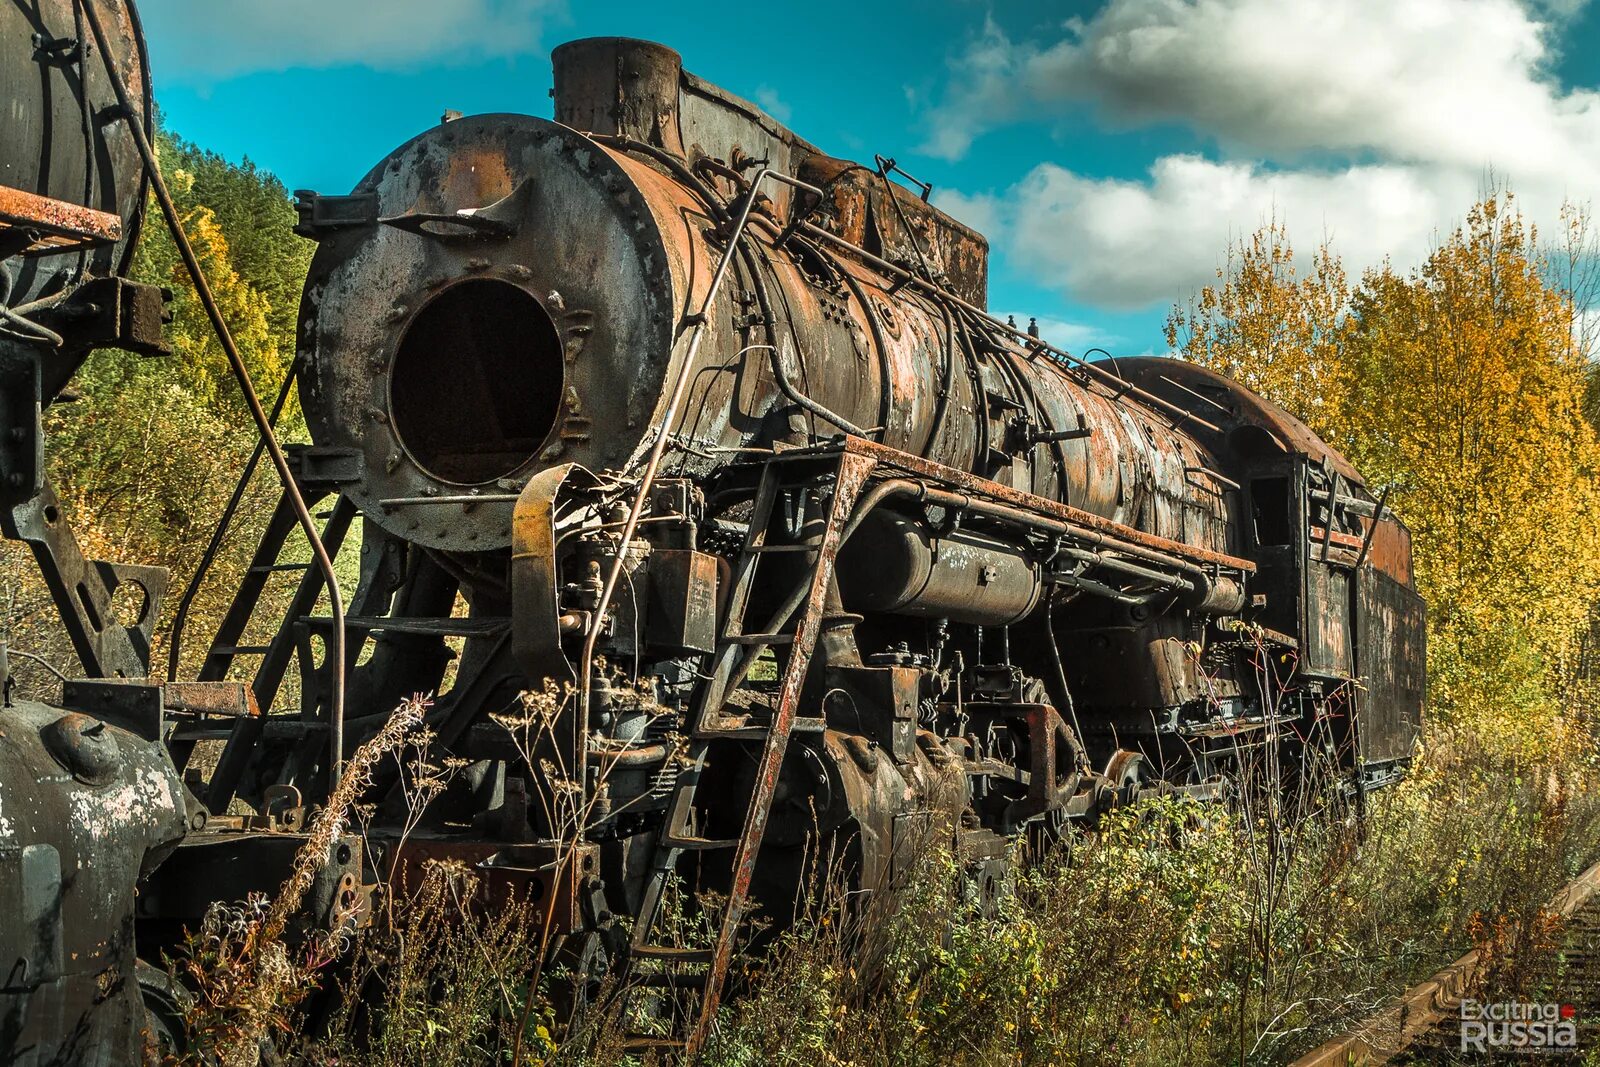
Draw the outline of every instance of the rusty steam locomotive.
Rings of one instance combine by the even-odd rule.
[[[756,907],[779,915],[820,854],[866,891],[890,884],[928,833],[952,834],[978,885],[1001,883],[1021,841],[1047,845],[1066,824],[1155,791],[1218,798],[1245,755],[1273,745],[1294,767],[1323,759],[1356,791],[1385,782],[1405,767],[1421,722],[1423,632],[1406,528],[1347,462],[1289,414],[1219,375],[1171,358],[1080,360],[986,313],[986,244],[885,158],[869,166],[829,157],[750,104],[690,74],[666,46],[595,38],[554,51],[554,121],[514,114],[451,117],[391,153],[348,196],[298,192],[299,232],[319,242],[302,302],[295,376],[313,444],[288,449],[284,496],[195,680],[142,681],[162,576],[64,555],[47,489],[6,440],[11,533],[40,547],[89,677],[66,683],[60,707],[5,710],[4,814],[16,821],[20,794],[160,785],[171,833],[108,824],[95,832],[150,846],[131,925],[150,956],[214,900],[274,886],[347,755],[411,694],[434,694],[428,725],[461,770],[413,828],[403,775],[378,776],[369,833],[342,843],[311,897],[320,918],[338,917],[374,882],[404,883],[425,859],[452,856],[533,894],[579,971],[638,966],[700,992],[696,1036],[713,1016],[741,919]],[[44,334],[95,285],[125,295],[125,326],[150,295],[120,278],[115,257],[77,252],[76,273],[44,288],[51,308],[7,313],[5,364],[49,370],[27,393],[7,378],[6,417],[36,440],[37,412],[76,366]],[[90,849],[40,807],[27,832],[0,819],[0,890],[59,915],[82,888],[59,875]],[[655,924],[671,881],[717,890],[711,949],[662,945]],[[11,1005],[36,1004],[54,973],[6,918]],[[349,606],[294,536],[308,507],[321,507],[320,546],[360,562]],[[150,593],[146,614],[125,630],[100,609],[105,588],[128,580]],[[79,751],[111,735],[131,753],[116,775]],[[289,611],[260,619],[271,581],[296,582]],[[32,241],[11,261],[25,272],[66,253]],[[209,774],[190,766],[197,743],[227,741]],[[84,343],[140,343],[123,328]],[[85,108],[110,99],[88,76]],[[136,220],[138,183],[122,206]]]

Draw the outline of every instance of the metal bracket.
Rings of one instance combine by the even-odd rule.
[[[305,491],[336,491],[343,486],[360,482],[364,476],[364,457],[361,452],[353,448],[308,445],[310,446],[290,446],[288,451],[298,485]]]
[[[296,190],[294,195],[298,221],[292,231],[299,235],[318,241],[330,231],[376,225],[378,221],[378,199],[376,193],[357,193],[341,196],[328,196],[309,190]]]
[[[93,677],[143,677],[148,673],[151,637],[167,587],[168,573],[165,568],[128,565],[87,559],[63,515],[53,488],[45,481],[35,496],[0,512],[0,528],[8,538],[26,541],[33,551],[85,673]],[[131,626],[119,622],[112,613],[112,594],[125,583],[142,591],[142,611]]]
[[[416,212],[380,217],[377,192],[365,192],[339,196],[322,195],[310,190],[298,190],[294,193],[299,220],[293,232],[317,241],[332,231],[383,225],[437,239],[510,239],[518,233],[526,214],[527,201],[533,187],[532,179],[525,179],[507,196],[482,207],[459,209],[453,212]]]

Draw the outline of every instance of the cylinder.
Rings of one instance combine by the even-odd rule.
[[[393,152],[357,187],[370,221],[328,229],[311,268],[302,320],[302,404],[317,443],[361,452],[362,475],[344,490],[373,522],[412,542],[450,551],[496,550],[508,545],[514,495],[536,472],[569,461],[594,471],[630,469],[651,445],[680,375],[689,383],[674,425],[670,468],[693,478],[713,472],[733,450],[815,442],[850,426],[882,444],[1171,539],[1222,552],[1228,548],[1227,504],[1214,486],[1185,474],[1216,460],[1181,424],[1024,347],[958,305],[881,275],[871,262],[784,228],[791,210],[762,203],[733,252],[725,280],[700,324],[696,316],[728,247],[729,214],[761,167],[693,166],[656,118],[673,106],[673,67],[659,50],[632,48],[621,68],[607,60],[622,45],[602,42],[563,50],[557,86],[567,98],[589,80],[618,80],[635,97],[611,122],[558,99],[558,113],[601,127],[593,137],[528,115],[483,115],[441,124]],[[844,230],[848,220],[828,215],[851,198],[842,184],[816,208],[797,195],[792,209]],[[505,225],[493,238],[435,220],[467,211]],[[831,173],[812,155],[790,165],[798,174]],[[684,367],[691,329],[704,331],[694,366]],[[796,159],[813,150],[788,134],[787,149]],[[751,137],[774,137],[770,125],[751,120]],[[860,180],[849,168],[836,171],[839,184]],[[777,199],[780,187],[771,181],[757,191]]]
[[[1026,618],[1040,602],[1042,579],[1039,566],[1016,547],[994,537],[958,527],[946,533],[932,531],[926,522],[893,511],[881,510],[866,519],[841,552],[837,563],[841,595],[847,609],[859,612],[877,612],[946,619],[954,622],[990,626],[1010,625]]]

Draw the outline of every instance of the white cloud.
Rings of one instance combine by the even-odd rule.
[[[1209,279],[1226,244],[1276,215],[1303,246],[1328,235],[1353,269],[1375,263],[1387,254],[1404,267],[1425,253],[1434,233],[1459,219],[1492,172],[1510,181],[1534,219],[1549,222],[1563,198],[1594,199],[1600,192],[1600,92],[1556,84],[1550,43],[1580,0],[1112,0],[1097,15],[1065,24],[1062,40],[1042,45],[1013,43],[992,22],[960,58],[945,102],[933,111],[929,150],[954,159],[988,129],[1012,121],[1044,119],[1088,106],[1116,125],[1183,124],[1218,144],[1222,160],[1179,154],[1158,158],[1140,180],[1103,180],[1045,162],[999,196],[946,194],[941,203],[958,216],[981,226],[1022,266],[1055,279],[1073,296],[1123,308],[1174,299]]]
[[[1476,175],[1393,164],[1355,166],[1333,171],[1280,171],[1245,162],[1215,162],[1187,154],[1158,158],[1143,181],[1096,179],[1048,163],[1037,166],[1022,182],[1001,196],[935,195],[938,206],[989,234],[1018,265],[1078,298],[1112,308],[1137,308],[1175,299],[1210,280],[1229,241],[1249,233],[1276,216],[1304,246],[1328,237],[1350,264],[1358,268],[1390,256],[1404,265],[1425,255],[1435,229],[1470,204],[1479,187]]]
[[[1275,155],[1313,150],[1373,150],[1398,158],[1482,164],[1487,135],[1497,148],[1543,166],[1567,165],[1595,154],[1570,150],[1600,134],[1600,95],[1588,91],[1561,93],[1548,80],[1550,16],[1515,0],[1113,0],[1091,19],[1068,22],[1064,39],[1048,47],[1013,43],[992,23],[957,64],[956,88],[935,113],[932,148],[958,155],[983,129],[1019,117],[1089,102],[1114,121],[1135,124],[1176,120],[1189,124],[1232,146]]]
[[[1080,353],[1087,349],[1097,347],[1113,350],[1126,339],[1093,324],[1079,323],[1048,316],[1034,317],[1026,313],[1013,312],[995,312],[997,317],[1003,320],[1010,318],[1021,328],[1026,329],[1032,319],[1038,327],[1040,337],[1046,342],[1074,353]]]
[[[792,115],[792,109],[771,86],[763,84],[754,91],[754,100],[762,109],[779,122],[786,125],[790,123]]]
[[[404,67],[426,59],[443,58],[460,61],[525,54],[538,50],[542,20],[562,8],[558,0],[385,0],[381,3],[352,3],[341,0],[155,0],[140,6],[147,37],[156,53],[152,63],[161,82],[208,83],[251,72],[356,64],[379,68]]]

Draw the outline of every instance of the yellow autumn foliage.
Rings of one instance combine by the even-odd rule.
[[[1344,377],[1340,357],[1340,322],[1351,295],[1341,261],[1326,245],[1317,250],[1304,274],[1297,265],[1284,223],[1274,218],[1246,241],[1229,248],[1216,285],[1203,288],[1185,308],[1174,307],[1165,327],[1167,344],[1188,358],[1225,374],[1285,406],[1321,433],[1335,425],[1344,404]]]
[[[1553,734],[1562,709],[1556,694],[1571,691],[1570,654],[1600,591],[1600,449],[1584,410],[1587,376],[1576,302],[1509,192],[1499,191],[1479,201],[1418,269],[1403,273],[1388,264],[1367,271],[1352,293],[1335,256],[1321,247],[1302,276],[1283,226],[1275,221],[1232,251],[1215,284],[1168,318],[1167,340],[1182,356],[1228,373],[1287,407],[1350,457],[1373,486],[1392,485],[1391,504],[1413,531],[1418,586],[1430,604],[1430,704],[1435,715],[1523,748]]]

